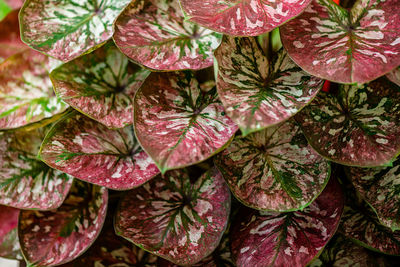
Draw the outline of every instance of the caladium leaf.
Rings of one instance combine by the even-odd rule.
[[[0,129],[8,129],[17,128],[47,119],[50,122],[52,117],[54,119],[67,108],[67,105],[60,99],[55,96],[50,79],[48,75],[51,70],[57,63],[45,56],[33,50],[27,50],[10,57],[0,65]]]
[[[323,85],[323,80],[309,75],[292,62],[284,50],[280,50],[271,62],[268,61],[261,48],[258,44],[256,38],[237,38],[224,36],[221,46],[215,52],[215,56],[218,62],[218,75],[217,84],[218,94],[228,114],[239,126],[244,135],[264,128],[283,121],[292,116],[311,101],[316,95]]]
[[[30,266],[53,266],[68,262],[74,259],[84,252],[96,239],[102,228],[107,209],[108,193],[106,188],[93,185],[76,180],[71,190],[69,195],[62,206],[57,209],[49,211],[32,211],[22,210],[19,219],[18,232],[21,248],[25,258]]]
[[[56,170],[52,169],[36,158],[41,143],[44,137],[44,128],[28,131],[20,131],[0,133],[0,204],[6,205],[23,209],[38,209],[43,210],[54,209],[58,207],[62,204],[70,189],[73,178],[66,174]]]
[[[228,35],[245,36],[254,36],[259,35],[278,27],[285,22],[301,13],[307,6],[311,0],[262,0],[264,1],[252,0],[236,1],[228,0],[224,1],[216,0],[180,0],[183,9],[190,20],[203,26]]]
[[[312,203],[302,211],[286,213],[256,212],[252,215],[244,219],[241,224],[237,224],[232,230],[232,243],[231,247],[233,256],[236,260],[237,266],[287,266],[287,262],[292,266],[305,266],[322,250],[325,245],[334,234],[339,223],[343,208],[344,201],[339,184],[336,179],[330,179],[330,181],[321,195]]]
[[[230,192],[217,168],[212,168],[201,176],[198,180],[193,182],[186,169],[169,171],[164,177],[159,177],[142,186],[127,193],[121,201],[115,220],[116,232],[144,249],[179,265],[190,265],[198,262],[209,255],[218,245],[227,225],[230,208]]]
[[[2,20],[0,22],[0,63],[10,56],[22,51],[23,50],[29,48],[24,44],[23,44],[20,38],[18,18],[18,10],[15,10],[10,13]]]
[[[142,84],[151,71],[142,69],[129,62],[127,58],[114,46],[110,43],[95,51],[90,54],[85,55],[63,65],[52,71],[50,77],[54,85],[56,94],[73,107],[110,128],[120,128],[133,124],[133,112],[132,101],[136,91]]]
[[[221,150],[236,132],[237,127],[225,113],[222,105],[217,98],[215,87],[208,91],[204,92],[192,72],[171,72],[169,73],[152,73],[136,94],[134,102],[134,124],[137,138],[144,149],[154,160],[163,174],[170,169],[178,168],[197,163],[210,157]]]
[[[219,45],[222,35],[196,25],[189,22],[185,21],[179,5],[178,0],[134,0],[123,12],[116,22],[114,38],[115,42],[122,52],[136,62],[152,69],[169,71],[187,69],[200,69],[209,67],[213,65],[213,59],[212,55],[213,51]]]
[[[20,252],[20,248],[18,238],[17,230],[18,222],[18,217],[21,210],[10,207],[0,205],[0,257],[15,259],[22,259],[22,256]]]
[[[280,28],[282,43],[292,59],[303,69],[313,75],[329,80],[341,83],[366,83],[379,77],[396,67],[400,64],[400,36],[398,32],[398,26],[400,22],[400,6],[397,0],[357,0],[350,11],[339,6],[330,0],[314,0],[300,16],[290,21]]]
[[[368,84],[360,85],[340,85],[337,91],[331,88],[330,93],[320,92],[313,102],[296,115],[296,119],[302,124],[302,129],[310,143],[321,155],[335,162],[346,165],[367,167],[378,166],[389,163],[400,151],[400,88],[385,78],[381,78]]]
[[[282,212],[301,209],[308,205],[318,196],[325,186],[329,178],[330,172],[330,164],[315,152],[307,142],[299,127],[295,124],[292,119],[277,126],[270,127],[264,130],[245,137],[237,136],[231,144],[214,158],[214,162],[220,170],[234,195],[247,206],[256,209]]]
[[[48,1],[36,0],[26,0],[20,12],[21,37],[23,41],[33,48],[41,52],[63,61],[68,61],[96,49],[112,37],[113,31],[113,24],[117,17],[125,7],[129,4],[130,0],[103,0],[105,1],[91,0],[84,1],[76,0],[52,0]]]
[[[50,131],[43,142],[40,152],[41,159],[50,166],[85,181],[117,190],[127,190],[141,185],[159,173],[158,168],[147,154],[140,147],[135,137],[133,127],[131,126],[116,130],[112,130],[101,124],[74,111],[62,118]]]
[[[400,67],[397,68],[387,74],[386,77],[394,83],[398,85],[399,87],[400,85]]]

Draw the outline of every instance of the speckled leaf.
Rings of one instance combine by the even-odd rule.
[[[398,85],[399,87],[400,85],[400,67],[397,68],[387,74],[386,77],[394,83]]]
[[[151,71],[142,69],[129,62],[127,58],[114,46],[110,43],[95,51],[90,54],[83,56],[63,65],[52,71],[50,76],[54,86],[56,94],[73,107],[110,128],[120,128],[133,124],[133,112],[132,101],[136,91],[142,84]]]
[[[93,50],[100,46],[113,36],[113,24],[117,17],[125,7],[129,4],[130,0],[88,0],[84,1],[80,0],[26,0],[20,12],[21,39],[33,48],[41,52],[63,61],[68,61]]]
[[[134,104],[134,124],[137,138],[144,149],[154,160],[162,173],[170,169],[178,168],[196,163],[206,159],[221,150],[232,137],[238,128],[225,113],[222,105],[218,100],[215,87],[205,92],[192,72],[175,72],[173,73],[152,73],[136,94]]]
[[[0,133],[0,204],[11,206],[16,208],[27,209],[39,209],[44,210],[53,209],[59,207],[63,202],[70,189],[73,179],[68,175],[59,171],[52,169],[36,158],[41,142],[44,137],[43,128],[30,131],[20,131]]]
[[[325,186],[329,178],[330,172],[330,164],[315,152],[307,142],[299,127],[291,120],[277,126],[270,127],[265,130],[245,137],[237,136],[231,144],[214,158],[214,162],[220,170],[234,195],[247,206],[256,209],[282,212],[301,209],[308,205],[318,196]]]
[[[48,74],[57,62],[33,50],[26,50],[9,58],[0,65],[0,129],[9,129],[16,128],[31,124],[52,117],[57,118],[57,115],[64,111],[68,107],[65,103],[54,95],[52,85]]]
[[[254,36],[262,34],[265,32],[270,31],[284,23],[288,20],[300,14],[307,6],[311,0],[265,0],[261,1],[257,0],[246,0],[242,1],[232,0],[180,0],[183,9],[188,16],[190,20],[203,26],[229,35],[244,36]]]
[[[398,0],[358,0],[349,11],[328,0],[314,0],[300,16],[290,21],[280,28],[282,42],[292,59],[301,67],[310,74],[329,80],[341,83],[366,83],[381,76],[400,64],[400,38],[398,27],[400,20],[400,6]]]
[[[355,166],[378,166],[389,163],[400,151],[400,88],[383,77],[368,84],[360,85],[340,85],[338,90],[332,90],[328,93],[322,91],[313,102],[296,115],[296,119],[302,124],[303,131],[312,146],[324,157],[341,164]]]
[[[331,179],[324,191],[317,199],[301,212],[281,213],[256,212],[252,215],[242,220],[241,224],[232,229],[232,253],[238,267],[251,266],[257,267],[268,266],[289,266],[305,266],[320,252],[335,232],[340,220],[343,209],[343,196],[338,183],[335,179]]]
[[[230,192],[217,168],[212,168],[194,182],[185,169],[169,171],[164,177],[159,177],[144,185],[127,193],[121,202],[115,220],[116,232],[144,249],[173,262],[179,265],[191,265],[208,256],[218,245],[227,225],[230,208]]]
[[[228,114],[239,126],[244,134],[247,134],[281,122],[292,116],[311,101],[316,95],[323,85],[323,80],[309,75],[292,62],[283,49],[280,50],[270,63],[268,61],[255,38],[237,38],[224,36],[221,46],[216,50],[215,55],[218,62],[218,74],[217,87],[219,96]]]
[[[5,206],[0,206],[0,257],[15,259],[22,259],[22,256],[20,252],[20,247],[17,234],[18,218],[20,211],[17,209]]]
[[[10,56],[11,56],[23,50],[28,48],[20,39],[19,25],[18,20],[18,10],[15,10],[10,13],[2,20],[0,22],[0,63]]]
[[[141,148],[136,140],[132,126],[128,126],[124,128],[116,130],[112,130],[103,125],[76,112],[72,112],[59,121],[50,131],[43,142],[40,153],[42,160],[52,167],[60,170],[82,180],[117,190],[127,190],[141,185],[159,173],[157,167],[151,159]]]
[[[106,188],[93,185],[76,180],[67,198],[62,206],[57,209],[49,211],[21,211],[19,219],[18,233],[22,251],[26,260],[30,265],[39,266],[52,266],[57,265],[71,261],[77,257],[90,247],[101,231],[106,214],[107,209],[108,193]]]
[[[179,5],[178,0],[134,0],[124,11],[116,22],[114,38],[115,42],[122,52],[136,62],[152,69],[163,70],[202,69],[213,65],[213,50],[218,47],[222,35],[198,26],[189,22],[185,21]]]

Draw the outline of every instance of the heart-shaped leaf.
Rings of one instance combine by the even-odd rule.
[[[63,65],[52,71],[50,76],[54,86],[56,94],[73,107],[110,128],[120,128],[133,124],[133,112],[132,101],[136,91],[142,84],[150,72],[128,62],[128,59],[115,47],[110,43],[91,53],[83,56]]]
[[[15,259],[22,259],[22,256],[20,252],[20,247],[18,239],[17,229],[18,223],[18,218],[20,211],[14,208],[0,205],[0,257]]]
[[[231,144],[214,158],[214,162],[220,170],[234,195],[247,206],[256,209],[282,212],[302,209],[308,205],[318,196],[325,186],[329,178],[330,172],[330,164],[315,152],[307,142],[299,127],[291,120],[277,126],[270,127],[265,130],[245,137],[237,136]]]
[[[311,101],[316,95],[323,85],[323,80],[309,75],[292,62],[282,48],[270,63],[258,44],[256,38],[237,38],[224,36],[221,46],[215,52],[215,56],[218,62],[218,77],[217,84],[218,94],[228,114],[239,126],[244,135],[281,122],[292,116]]]
[[[127,190],[141,185],[159,173],[157,167],[151,159],[141,148],[136,140],[132,126],[128,126],[124,128],[116,130],[109,129],[105,126],[74,111],[62,118],[50,131],[43,142],[40,152],[41,159],[50,166],[60,170],[82,180],[117,190]]]
[[[130,0],[106,0],[102,1],[94,0],[88,0],[84,1],[76,0],[51,0],[47,1],[39,0],[26,0],[20,12],[20,16],[21,36],[22,40],[33,48],[41,52],[63,61],[68,61],[96,49],[113,36],[113,24],[117,17],[125,7],[129,4]]]
[[[290,21],[280,28],[282,43],[292,59],[303,69],[313,75],[329,80],[341,83],[366,83],[379,77],[396,67],[400,64],[400,38],[398,27],[400,20],[400,6],[397,0],[357,0],[351,10],[347,10],[339,6],[330,0],[314,0],[300,16]]]
[[[391,161],[400,152],[400,87],[390,82],[384,77],[367,84],[361,85],[340,85],[338,90],[331,89],[329,93],[321,91],[313,102],[296,115],[296,119],[302,124],[302,130],[313,148],[323,156],[335,162],[346,165],[368,167],[384,165]]]
[[[58,207],[62,204],[70,189],[73,179],[69,175],[53,169],[49,167],[41,161],[36,158],[41,143],[44,137],[43,128],[30,131],[20,131],[0,133],[0,204],[6,205],[23,209],[38,209],[43,210],[54,209]]]
[[[0,63],[4,61],[7,58],[23,50],[29,48],[24,44],[23,44],[20,38],[19,26],[18,17],[18,10],[15,10],[10,13],[2,20],[0,22]]]
[[[398,85],[399,87],[400,85],[400,67],[397,68],[387,74],[386,77],[394,83]]]
[[[71,261],[76,258],[91,246],[101,231],[107,210],[108,192],[106,188],[88,184],[78,180],[76,180],[67,198],[62,206],[55,210],[47,211],[21,211],[19,219],[18,232],[21,248],[25,258],[30,266],[50,266],[59,265]]]
[[[203,26],[229,35],[244,36],[253,36],[260,35],[277,27],[284,23],[288,20],[300,14],[307,6],[311,0],[265,0],[261,1],[257,0],[245,0],[243,1],[229,0],[222,1],[218,0],[180,0],[183,10],[188,14],[190,20]]]
[[[242,221],[241,225],[237,225],[232,230],[232,253],[236,261],[237,266],[287,266],[288,262],[292,266],[306,266],[323,248],[335,232],[340,220],[343,209],[344,199],[339,185],[336,179],[330,179],[330,181],[321,195],[306,208],[302,211],[283,213],[253,212],[253,215],[249,216]]]
[[[121,201],[115,220],[116,232],[144,249],[179,265],[191,265],[208,256],[218,245],[227,225],[230,208],[230,192],[217,168],[212,168],[194,182],[185,169],[169,171],[164,177],[159,177],[142,186],[127,193]]]
[[[45,56],[33,50],[26,50],[22,52],[10,57],[0,65],[0,129],[10,129],[20,127],[41,121],[45,119],[49,122],[58,118],[59,114],[65,110],[67,106],[63,101],[55,96],[51,82],[48,76],[51,69],[57,63]]]
[[[179,5],[178,0],[134,0],[123,12],[116,22],[114,38],[115,42],[122,52],[136,62],[152,69],[169,71],[187,69],[200,69],[209,67],[213,65],[213,58],[212,53],[214,49],[218,47],[222,35],[198,26],[189,22],[185,21]]]
[[[152,73],[136,94],[134,104],[134,124],[137,138],[144,149],[154,160],[163,174],[169,169],[180,168],[205,160],[221,150],[236,132],[237,127],[225,113],[222,105],[217,98],[215,87],[208,91],[204,91],[192,72],[172,72],[168,73]]]

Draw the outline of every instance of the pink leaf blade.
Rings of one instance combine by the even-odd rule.
[[[0,21],[0,63],[4,61],[7,58],[22,51],[23,50],[28,48],[20,39],[20,35],[18,18],[18,14],[19,10],[14,10],[8,14],[5,18]]]
[[[10,207],[0,205],[0,223],[1,221],[0,228],[0,257],[8,258],[13,259],[22,259],[18,238],[17,230],[18,222],[18,217],[21,210]]]

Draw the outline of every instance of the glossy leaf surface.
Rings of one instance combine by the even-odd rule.
[[[19,220],[18,233],[23,254],[28,263],[40,266],[48,266],[59,265],[70,261],[82,254],[94,241],[101,231],[106,214],[107,208],[108,194],[107,189],[98,186],[92,185],[76,180],[69,195],[61,207],[55,210],[47,211],[21,211]]]
[[[309,75],[292,62],[283,49],[278,52],[270,63],[255,39],[256,38],[235,38],[225,36],[220,47],[216,50],[215,55],[218,62],[218,72],[217,87],[219,96],[225,108],[228,115],[238,124],[244,135],[281,122],[292,116],[311,101],[316,95],[323,85],[323,81],[315,77]]]
[[[400,151],[400,88],[383,77],[368,84],[360,85],[340,85],[338,91],[331,90],[330,93],[320,92],[316,99],[295,116],[302,125],[303,132],[315,150],[328,159],[341,164],[355,166],[378,166],[389,163]]]
[[[213,58],[212,53],[214,49],[218,47],[222,35],[198,26],[189,22],[185,21],[179,5],[178,0],[134,0],[124,11],[116,22],[114,40],[123,53],[136,62],[152,69],[163,70],[202,69],[213,65]]]
[[[308,73],[329,80],[341,83],[366,83],[381,76],[400,64],[400,36],[398,30],[398,26],[400,22],[400,6],[397,0],[359,0],[355,2],[351,10],[344,9],[330,0],[314,0],[300,16],[290,21],[281,28],[281,38],[284,46],[293,60]]]
[[[15,259],[22,259],[22,256],[20,252],[20,247],[17,234],[18,218],[20,211],[17,209],[0,205],[0,257]]]
[[[50,0],[46,1],[38,0],[26,0],[20,12],[21,39],[33,48],[41,52],[63,61],[68,61],[97,48],[111,38],[113,33],[113,24],[117,17],[131,0],[89,0],[85,1],[77,0]]]
[[[42,160],[52,167],[60,170],[82,180],[117,190],[125,190],[139,186],[158,174],[159,172],[156,166],[149,156],[142,150],[135,137],[132,126],[128,126],[124,128],[116,130],[112,130],[101,124],[82,115],[77,112],[72,112],[66,116],[55,125],[46,137],[42,145],[40,153]]]
[[[218,245],[227,225],[230,208],[230,192],[217,168],[212,168],[194,182],[185,169],[169,171],[164,177],[159,177],[144,185],[127,193],[120,203],[115,222],[116,232],[144,249],[179,265],[188,265],[195,264],[210,254]]]
[[[208,91],[202,91],[202,87],[191,72],[175,72],[173,73],[152,73],[136,94],[134,104],[134,124],[137,138],[144,149],[153,159],[163,174],[167,170],[191,165],[206,159],[221,150],[232,137],[238,128],[225,113],[222,105],[218,100],[215,87]]]
[[[55,88],[56,94],[73,107],[110,128],[120,128],[133,124],[133,112],[132,101],[136,91],[142,84],[150,72],[128,62],[128,60],[113,44],[108,44],[88,55],[85,55],[63,65],[53,71],[50,76]]]
[[[0,63],[10,56],[11,56],[27,48],[27,47],[20,39],[19,27],[18,18],[18,10],[15,10],[10,13],[2,20],[0,22]]]

